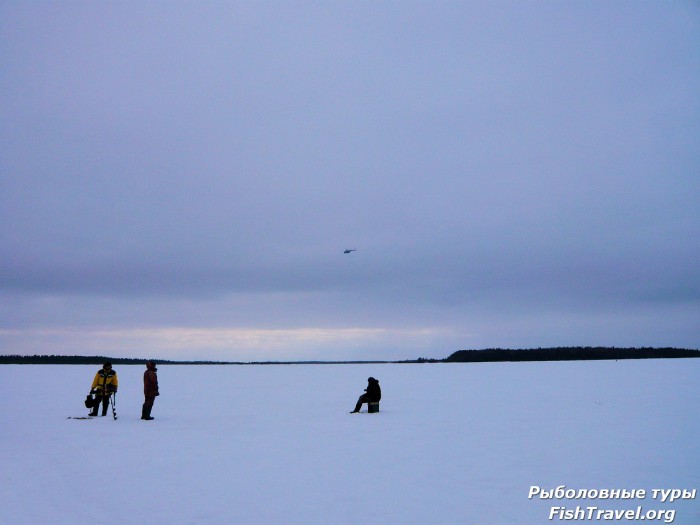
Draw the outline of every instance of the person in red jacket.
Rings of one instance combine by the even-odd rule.
[[[159,394],[157,375],[157,369],[155,363],[149,360],[146,364],[146,370],[144,373],[144,389],[145,401],[142,408],[142,415],[141,419],[146,420],[153,420],[154,418],[150,415],[155,399]]]

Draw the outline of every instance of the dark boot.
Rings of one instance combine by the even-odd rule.
[[[109,397],[106,397],[103,402],[102,407],[102,416],[106,416],[107,414],[108,409],[109,405]]]
[[[151,420],[155,419],[150,415],[151,409],[152,411],[152,406],[147,406],[145,403],[142,408],[142,415],[141,419],[144,420]]]

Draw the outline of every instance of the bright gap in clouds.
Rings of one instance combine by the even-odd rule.
[[[420,355],[405,355],[405,347],[425,348],[431,340],[447,336],[449,331],[440,329],[364,328],[233,329],[217,328],[162,327],[138,329],[12,329],[0,330],[0,340],[16,348],[23,348],[26,354],[69,355],[73,353],[93,355],[118,355],[122,357],[149,358],[176,360],[262,361],[274,360],[290,361],[307,360],[391,360],[416,358]],[[398,352],[393,345],[403,349]]]

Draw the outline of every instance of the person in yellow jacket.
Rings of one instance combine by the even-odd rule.
[[[111,362],[107,362],[103,366],[96,374],[93,380],[90,393],[95,395],[94,405],[90,416],[98,416],[99,405],[102,404],[102,416],[106,415],[108,410],[110,395],[117,392],[118,384],[118,380],[116,372],[112,368]]]

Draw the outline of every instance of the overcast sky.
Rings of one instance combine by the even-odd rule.
[[[406,1],[80,2],[0,2],[0,354],[95,354],[136,357],[241,360],[442,358],[462,348],[604,345],[700,347],[700,9],[695,1]]]

